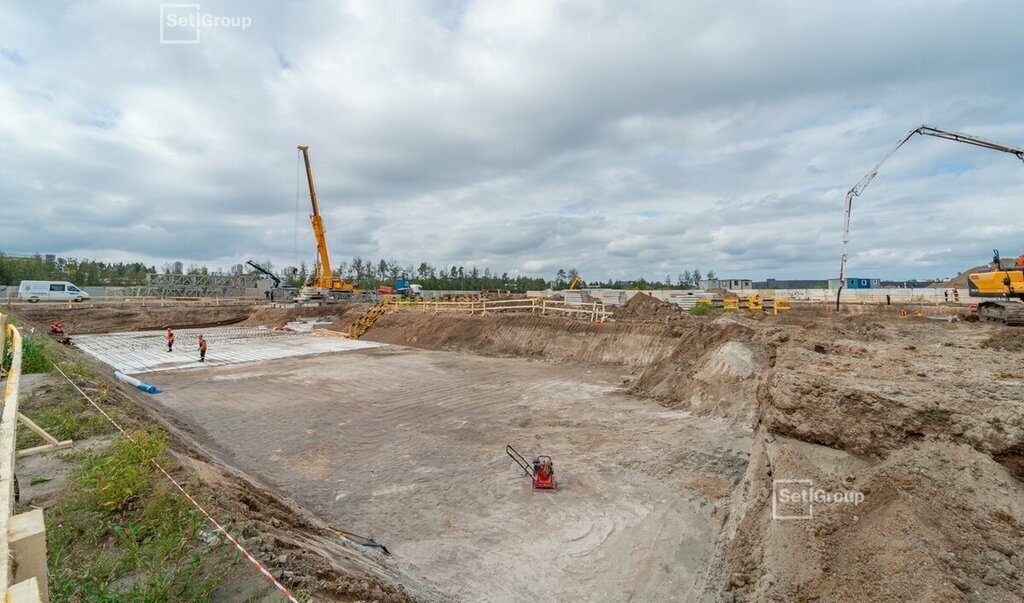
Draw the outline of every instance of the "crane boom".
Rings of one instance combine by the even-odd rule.
[[[298,149],[302,151],[304,160],[313,212],[310,217],[318,252],[318,264],[314,270],[314,286],[330,289],[333,276],[323,222],[319,209],[308,150],[308,146],[299,144]]]
[[[275,275],[250,259],[246,263],[255,270],[268,276],[274,283],[274,287],[278,289],[281,285],[281,279]]]
[[[1011,154],[1024,162],[1024,149],[1013,147],[959,132],[943,130],[929,125],[922,125],[910,131],[897,142],[885,156],[859,181],[848,192],[845,199],[845,209],[841,259],[839,275],[839,287],[836,300],[836,307],[838,311],[840,296],[845,283],[845,265],[847,257],[847,247],[849,239],[849,230],[853,199],[860,196],[869,183],[875,178],[884,163],[911,138],[915,135],[926,135]]]

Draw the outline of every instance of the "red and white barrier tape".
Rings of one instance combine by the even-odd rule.
[[[290,601],[294,603],[298,603],[294,596],[217,521],[186,491],[178,481],[174,478],[154,459],[149,459],[153,464],[199,511],[221,533],[225,536],[232,545]],[[53,362],[56,370],[81,394],[89,401],[96,410],[112,424],[124,436],[137,445],[136,440],[109,415],[84,391]]]

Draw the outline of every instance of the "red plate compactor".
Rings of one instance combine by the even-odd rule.
[[[532,465],[519,453],[510,445],[506,445],[506,452],[524,471],[527,476],[531,478],[532,482],[532,486],[534,490],[553,490],[557,489],[557,484],[554,477],[553,463],[550,456],[544,455],[537,456],[533,461]]]

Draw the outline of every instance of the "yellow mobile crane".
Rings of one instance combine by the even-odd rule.
[[[314,273],[303,287],[299,295],[299,299],[336,299],[344,297],[349,297],[360,292],[356,286],[333,274],[325,234],[325,230],[319,208],[313,178],[308,150],[308,146],[299,145],[298,149],[302,152],[304,160],[313,211],[310,218],[318,252],[318,259],[314,269]]]

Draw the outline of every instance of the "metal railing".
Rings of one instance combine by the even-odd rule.
[[[0,571],[0,593],[4,593],[5,601],[21,603],[47,602],[48,598],[45,527],[42,508],[13,516],[15,497],[15,476],[16,430],[19,419],[18,402],[22,355],[22,337],[19,331],[13,324],[9,324],[6,316],[0,313],[0,358],[3,358],[9,342],[11,361],[4,390],[2,416],[0,420],[0,560],[5,560]]]

